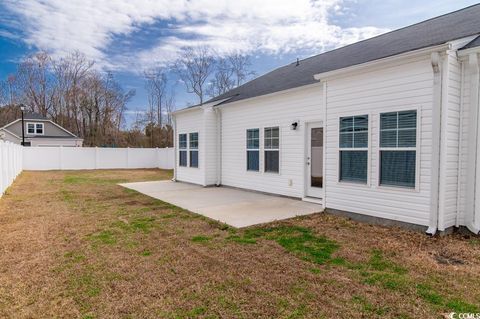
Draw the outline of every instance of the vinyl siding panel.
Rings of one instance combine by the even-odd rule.
[[[442,130],[441,136],[442,140],[442,153],[441,158],[440,187],[439,229],[442,230],[455,225],[457,213],[458,168],[459,162],[460,115],[461,83],[462,71],[460,62],[458,61],[454,52],[448,52],[444,61],[444,71],[443,75],[445,78],[443,91]]]
[[[203,115],[203,135],[205,135],[204,144],[204,155],[205,183],[207,185],[212,185],[216,184],[217,180],[217,174],[218,158],[217,151],[218,153],[217,144],[217,116],[215,112],[212,107],[209,107],[204,110]]]
[[[429,57],[404,60],[384,67],[361,73],[351,74],[343,78],[327,80],[327,98],[326,189],[326,207],[378,217],[424,225],[428,225],[430,209],[432,142],[433,75]],[[418,175],[416,189],[407,189],[379,186],[379,114],[383,112],[405,110],[416,109],[419,123],[417,131],[417,167]],[[359,115],[368,113],[370,122],[370,129],[368,185],[339,182],[339,159],[339,118],[343,116]]]
[[[237,187],[278,194],[294,197],[303,197],[304,193],[305,152],[305,122],[323,120],[321,84],[285,92],[277,94],[234,103],[222,107],[222,184]],[[264,173],[263,135],[263,128],[278,126],[280,130],[280,173]],[[260,128],[260,172],[246,171],[246,129]],[[290,130],[290,124],[296,121],[300,122],[297,130]]]
[[[199,168],[185,167],[180,167],[179,164],[178,147],[176,149],[177,153],[176,160],[177,180],[180,181],[198,184],[205,185],[205,138],[203,120],[203,109],[197,109],[181,113],[176,115],[176,145],[178,146],[179,138],[179,134],[187,133],[186,134],[197,132],[199,133]],[[187,165],[189,165],[189,155],[187,151]]]

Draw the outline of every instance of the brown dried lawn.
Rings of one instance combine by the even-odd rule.
[[[318,214],[245,230],[236,230],[165,203],[117,186],[119,182],[169,179],[172,172],[159,170],[107,170],[101,171],[23,172],[0,202],[0,317],[5,318],[369,318],[437,318],[450,311],[480,312],[480,239],[467,235],[456,234],[438,238],[429,238],[422,234],[399,229],[368,225],[324,214]]]

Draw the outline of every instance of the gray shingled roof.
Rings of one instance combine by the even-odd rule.
[[[24,115],[24,119],[27,120],[47,120],[47,118],[42,115],[38,113],[25,113]]]
[[[471,48],[480,46],[480,36],[477,37],[473,40],[463,47],[460,49],[462,50]]]
[[[451,13],[434,18],[400,29],[349,45],[302,60],[298,66],[294,63],[281,67],[214,98],[206,102],[213,102],[232,97],[232,98],[219,104],[224,104],[315,83],[313,75],[331,71],[380,59],[411,51],[442,44],[459,38],[480,34],[480,3]]]

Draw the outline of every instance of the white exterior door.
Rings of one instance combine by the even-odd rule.
[[[322,123],[308,123],[306,127],[307,128],[306,149],[307,149],[306,154],[306,195],[308,197],[322,198],[323,192],[323,136],[324,132]]]

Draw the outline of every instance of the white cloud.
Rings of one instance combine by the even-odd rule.
[[[322,1],[302,0],[174,0],[67,0],[4,0],[4,6],[20,18],[26,34],[25,41],[30,45],[49,52],[58,57],[75,50],[79,50],[106,67],[127,69],[148,67],[154,64],[170,62],[176,58],[180,49],[185,46],[205,45],[210,47],[220,54],[235,50],[251,53],[261,52],[270,53],[286,53],[298,50],[310,50],[316,52],[357,41],[387,31],[373,27],[351,28],[342,28],[331,23],[329,17],[330,13],[339,17],[342,13],[342,0],[326,0]],[[134,32],[163,20],[168,21],[171,28],[169,36],[156,38],[149,49],[135,48]],[[115,36],[123,36],[131,42],[128,48],[113,54],[110,49]]]

